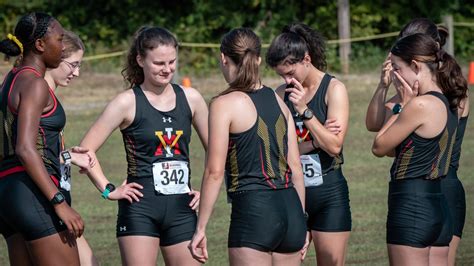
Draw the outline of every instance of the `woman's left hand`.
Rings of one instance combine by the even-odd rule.
[[[199,208],[200,196],[200,192],[195,190],[193,190],[187,194],[193,196],[193,198],[190,203],[189,206],[190,206],[192,210],[197,210],[198,206]]]
[[[293,104],[295,109],[298,113],[300,115],[302,115],[304,111],[308,108],[306,102],[306,91],[300,83],[294,78],[292,78],[290,84],[294,86],[295,87],[286,88],[285,91],[290,93],[288,98],[292,104]]]
[[[394,76],[393,81],[394,84],[398,94],[401,100],[400,105],[404,106],[412,99],[417,96],[418,96],[419,90],[419,81],[415,81],[412,88],[406,81],[398,72],[394,71],[393,72]]]

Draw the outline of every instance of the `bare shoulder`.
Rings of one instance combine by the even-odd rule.
[[[328,94],[338,94],[343,93],[347,94],[347,90],[345,84],[339,80],[335,78],[332,78],[329,84],[328,89]]]
[[[215,97],[211,102],[211,108],[220,108],[236,110],[243,110],[240,108],[242,108],[250,102],[251,102],[249,96],[242,92],[236,91],[223,95]]]
[[[286,84],[282,84],[276,88],[275,93],[282,99],[284,99],[285,92],[286,86]]]
[[[282,97],[278,97],[278,94],[276,90],[275,93],[276,99],[279,105],[281,110],[285,116],[287,119],[288,117],[290,112]]]
[[[204,98],[203,97],[199,91],[194,88],[190,87],[184,87],[180,86],[184,92],[189,102],[193,102],[200,101]]]
[[[437,110],[444,105],[443,103],[434,96],[430,95],[422,95],[414,98],[407,103],[405,107],[403,107],[405,112],[408,111],[411,113],[416,114],[421,114],[419,115],[425,114],[434,110]]]
[[[330,82],[328,88],[325,98],[326,104],[330,105],[331,106],[336,106],[333,104],[342,104],[345,106],[349,104],[348,99],[348,93],[344,83],[335,78],[332,78]]]
[[[128,90],[122,92],[117,95],[110,101],[109,106],[113,106],[118,109],[123,110],[127,110],[127,109],[135,106],[135,95],[132,89],[126,89]]]

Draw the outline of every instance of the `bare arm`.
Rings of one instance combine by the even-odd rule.
[[[43,109],[48,105],[49,94],[46,81],[42,78],[30,76],[18,81],[16,85],[19,90],[18,113],[18,117],[17,138],[15,148],[15,152],[25,169],[27,173],[43,194],[47,200],[51,200],[59,191],[50,178],[43,161],[36,147],[40,119]],[[54,205],[55,211],[67,226],[68,230],[78,237],[82,235],[84,229],[84,225],[80,215],[76,212],[65,202]]]
[[[390,57],[390,53],[385,60],[382,66],[380,81],[368,107],[366,115],[366,128],[372,132],[376,132],[380,130],[384,124],[388,119],[386,119],[387,115],[386,114],[385,103],[388,89],[391,83],[390,71],[392,70]]]
[[[327,118],[337,120],[340,124],[340,133],[336,135],[334,134],[316,119],[316,117],[304,121],[305,125],[309,130],[313,138],[319,147],[334,157],[340,153],[348,127],[349,111],[349,102],[347,92],[345,86],[337,80],[336,82],[332,88],[328,89],[327,98],[328,113]],[[308,107],[304,101],[304,96],[303,87],[294,79],[295,88],[288,89],[286,90],[291,91],[289,98],[294,105],[296,110],[300,115]]]
[[[80,146],[88,149],[92,157],[96,159],[96,153],[116,128],[123,127],[130,124],[134,116],[135,104],[130,102],[130,99],[135,99],[129,94],[134,94],[130,91],[126,91],[118,96],[109,103],[103,112],[89,130],[84,137],[80,144]],[[124,184],[111,193],[109,195],[109,199],[117,199],[124,198],[132,202],[133,200],[137,201],[139,200],[137,196],[144,196],[136,189],[142,189],[141,185],[134,183]],[[99,191],[103,192],[109,181],[102,170],[99,160],[96,160],[96,164],[87,173],[90,179]]]
[[[288,164],[292,172],[292,181],[300,199],[303,209],[303,213],[305,208],[305,188],[302,169],[300,159],[300,154],[298,150],[298,145],[296,141],[296,133],[292,116],[288,115],[287,119],[288,127]]]
[[[189,100],[193,114],[193,125],[198,135],[205,150],[207,150],[208,144],[208,116],[209,114],[206,102],[205,101],[199,92],[192,88],[185,88],[185,92]]]
[[[194,258],[203,263],[208,259],[205,233],[207,225],[213,210],[214,205],[218,197],[223,179],[229,139],[228,139],[231,120],[231,116],[227,103],[220,98],[217,98],[211,103],[209,117],[209,145],[205,170],[203,177],[201,188],[202,194],[200,202],[198,222],[195,234],[191,243],[190,248]],[[197,251],[201,248],[201,252]]]

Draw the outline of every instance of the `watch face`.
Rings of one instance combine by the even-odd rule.
[[[65,196],[60,192],[59,192],[55,194],[51,201],[54,204],[59,204],[65,201]]]
[[[56,193],[56,200],[59,202],[63,202],[65,199],[64,195],[62,193],[58,193],[57,195]]]
[[[306,119],[308,119],[312,118],[313,114],[312,110],[308,109],[307,108],[304,112],[304,114],[303,114]]]
[[[401,105],[397,103],[397,104],[394,105],[392,110],[393,114],[397,114],[401,112],[402,108],[402,107]]]
[[[65,151],[66,152],[62,152],[61,154],[64,160],[68,160],[71,159],[71,156],[69,152]]]
[[[111,183],[110,183],[106,185],[106,189],[110,192],[114,191],[115,190],[115,186]]]

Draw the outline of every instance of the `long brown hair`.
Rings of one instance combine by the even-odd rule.
[[[261,42],[258,36],[249,28],[238,28],[232,30],[226,34],[224,36],[221,43],[220,50],[223,54],[231,59],[237,66],[237,74],[235,80],[229,83],[229,87],[218,95],[220,96],[235,91],[250,92],[254,90],[256,85],[260,83],[259,66],[259,60],[261,48]]]
[[[178,42],[171,32],[161,27],[155,27],[143,26],[135,33],[133,41],[128,53],[125,67],[122,71],[122,75],[129,84],[129,89],[136,85],[142,84],[144,81],[144,75],[143,68],[138,65],[137,56],[138,55],[145,59],[147,50],[152,50],[160,46],[171,46],[178,50]]]
[[[80,50],[85,51],[85,47],[82,41],[79,37],[79,36],[74,33],[70,31],[64,30],[63,44],[65,48],[63,52],[63,58],[65,58],[69,57],[73,53]]]
[[[436,78],[437,83],[450,103],[450,108],[455,109],[459,106],[461,100],[467,97],[467,82],[463,75],[460,67],[453,57],[440,48],[433,38],[425,34],[418,33],[406,36],[398,40],[391,50],[392,54],[399,57],[409,65],[413,59],[427,64],[430,70]]]

